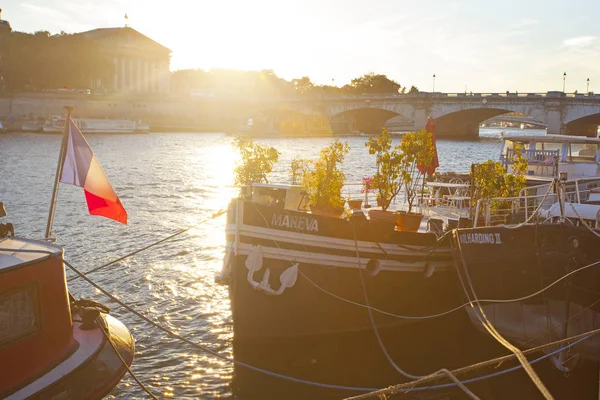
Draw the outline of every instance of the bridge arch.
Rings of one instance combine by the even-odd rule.
[[[501,115],[514,112],[519,112],[543,124],[546,124],[546,115],[543,109],[535,106],[529,107],[521,105],[500,104],[487,106],[476,105],[471,107],[434,107],[431,111],[431,116],[436,120],[437,132],[440,137],[454,137],[473,138],[478,137],[480,124],[486,120]]]
[[[243,116],[238,123],[237,131],[241,133],[246,133],[258,136],[276,136],[280,135],[289,136],[330,136],[333,132],[332,128],[327,118],[323,112],[315,109],[304,109],[300,110],[284,107],[279,108],[272,108],[257,110],[252,114]]]
[[[569,135],[583,136],[592,137],[598,137],[598,127],[600,124],[600,111],[594,114],[590,114],[570,121],[565,121],[565,133]]]
[[[413,129],[414,123],[411,118],[401,114],[397,111],[378,107],[364,107],[360,108],[352,108],[330,116],[329,120],[333,128],[335,133],[362,132],[372,134],[378,134],[388,121],[395,119],[401,119],[403,123],[403,128]]]

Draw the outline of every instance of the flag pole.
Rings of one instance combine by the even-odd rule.
[[[68,106],[63,107],[67,110],[67,117],[65,121],[61,146],[59,156],[54,185],[49,214],[45,238],[50,239],[52,235],[52,227],[53,219],[58,191],[58,187],[61,175],[65,157],[67,144],[67,140],[69,129],[71,114],[74,107]]]

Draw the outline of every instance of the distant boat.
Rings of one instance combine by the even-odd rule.
[[[34,116],[36,117],[31,117],[27,120],[21,123],[21,130],[24,132],[42,132],[46,119],[44,116]]]
[[[149,133],[149,126],[146,124],[142,124],[135,121],[127,120],[99,119],[79,118],[73,118],[73,120],[83,134],[98,133],[125,133]],[[43,127],[43,133],[62,133],[64,128],[65,120],[64,116],[50,116],[46,121]]]

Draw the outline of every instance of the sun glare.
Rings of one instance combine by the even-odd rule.
[[[202,199],[204,209],[217,210],[222,208],[229,198],[233,197],[235,193],[235,189],[233,185],[233,172],[238,156],[230,144],[225,145],[212,146],[207,149],[199,149],[198,157],[201,157],[201,163],[205,165],[205,170],[209,171],[208,175],[198,177],[198,185],[202,185],[209,191],[213,192],[211,196],[207,199]]]
[[[198,68],[202,69],[225,68],[244,70],[275,69],[283,76],[295,73],[301,75],[315,60],[315,55],[302,49],[310,43],[316,43],[314,50],[320,47],[318,38],[322,30],[318,24],[307,30],[305,18],[291,18],[300,11],[291,9],[292,5],[282,4],[273,0],[268,0],[257,2],[236,2],[233,7],[230,2],[206,2],[175,1],[176,5],[166,8],[162,7],[156,0],[151,0],[131,13],[131,26],[173,50],[171,69]],[[161,17],[158,21],[155,10],[161,8]]]

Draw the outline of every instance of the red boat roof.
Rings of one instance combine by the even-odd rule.
[[[30,253],[18,252],[15,250],[33,250],[51,252],[58,255],[62,254],[62,248],[54,244],[14,237],[0,238],[0,249],[10,249],[14,251],[0,251],[0,271],[24,264],[44,259],[49,257],[49,255],[41,253]]]

